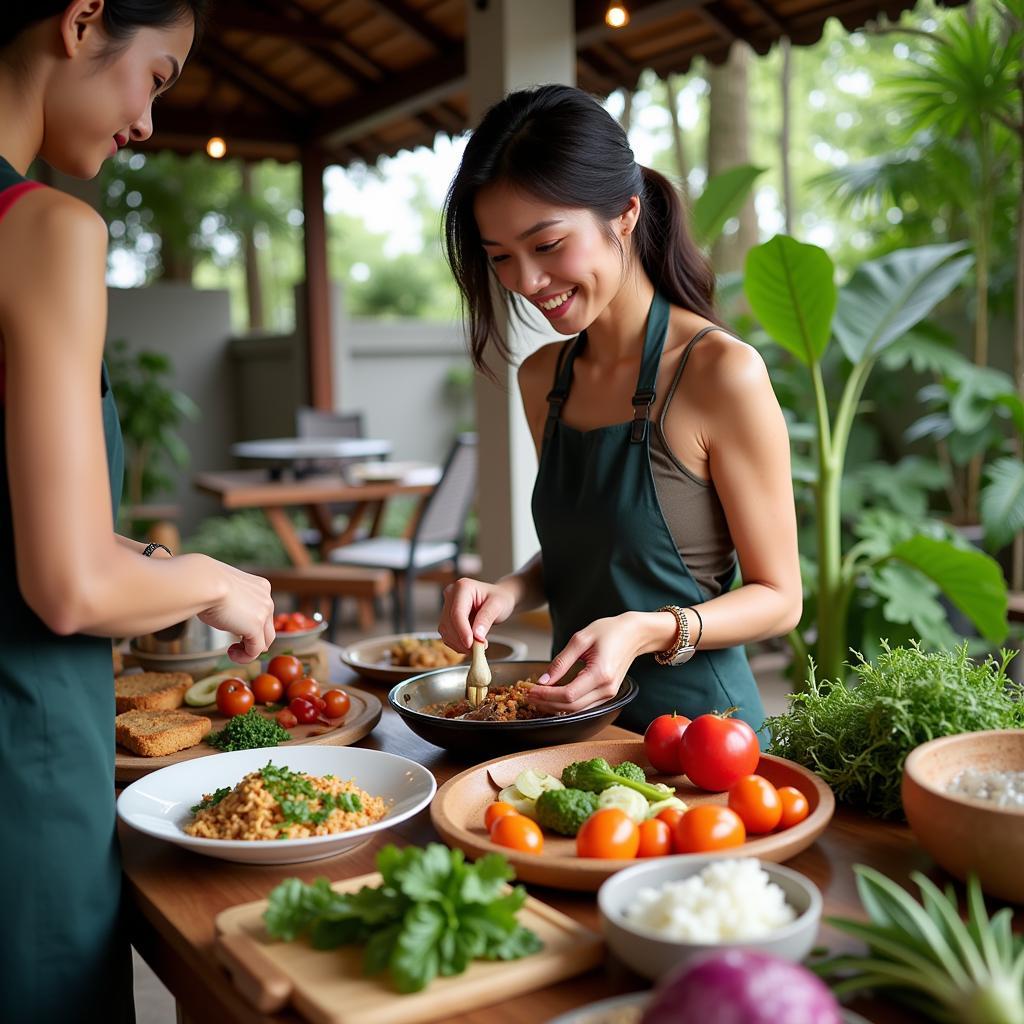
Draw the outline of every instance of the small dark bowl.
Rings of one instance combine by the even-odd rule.
[[[580,741],[592,736],[614,722],[623,709],[639,694],[638,684],[630,677],[625,677],[616,696],[592,708],[566,715],[510,722],[485,722],[448,719],[422,712],[425,706],[459,699],[464,696],[468,665],[459,665],[416,675],[394,686],[388,694],[389,702],[413,732],[433,744],[456,753],[491,757],[495,754]],[[491,664],[492,688],[541,675],[550,663],[537,661],[508,661]],[[566,676],[568,682],[579,670],[579,665]]]

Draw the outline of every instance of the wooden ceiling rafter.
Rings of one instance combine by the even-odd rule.
[[[295,114],[310,115],[311,108],[306,98],[275,79],[268,79],[266,71],[211,40],[204,40],[203,49],[204,61],[214,65],[224,76],[234,81],[244,89],[253,91],[277,109]]]
[[[449,49],[454,41],[447,33],[409,5],[398,0],[365,0],[370,6],[387,14],[395,21],[401,25],[404,30],[417,37],[437,52],[443,52]]]

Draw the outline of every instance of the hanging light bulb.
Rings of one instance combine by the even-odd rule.
[[[214,159],[221,159],[226,155],[227,149],[227,145],[224,139],[219,136],[213,136],[207,140],[206,151],[209,156]]]
[[[613,28],[621,28],[625,26],[629,23],[630,16],[625,4],[612,2],[608,5],[605,16],[606,24]]]

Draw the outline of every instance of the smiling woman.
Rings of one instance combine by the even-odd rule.
[[[545,346],[524,361],[518,372],[525,413],[540,459],[532,506],[541,550],[525,567],[494,583],[463,579],[448,587],[439,632],[448,645],[461,652],[513,613],[547,601],[554,625],[553,661],[528,694],[533,706],[548,713],[581,711],[613,696],[627,672],[640,683],[640,696],[623,712],[619,723],[642,732],[653,717],[677,711],[691,718],[732,707],[757,730],[765,715],[742,645],[789,631],[799,620],[802,600],[786,426],[759,353],[723,329],[715,311],[713,271],[690,237],[681,200],[665,177],[636,163],[624,130],[591,96],[566,86],[550,85],[512,93],[489,110],[468,142],[444,209],[447,255],[464,300],[473,358],[480,369],[490,347],[510,358],[492,295],[500,293],[510,313],[532,306],[568,341]],[[578,660],[585,666],[570,682],[565,676]]]
[[[114,534],[124,461],[117,412],[102,359],[106,314],[106,226],[95,212],[76,199],[25,178],[29,166],[38,156],[64,173],[91,178],[118,146],[150,137],[153,101],[174,82],[190,51],[207,0],[37,0],[0,3],[0,271],[0,646],[0,787],[17,824],[0,835],[0,903],[18,924],[18,941],[6,943],[0,962],[0,1002],[4,1023],[74,1021],[100,1013],[106,1021],[133,1020],[129,948],[120,926],[120,872],[113,803],[114,698],[110,638],[150,633],[194,616],[239,638],[228,652],[238,662],[251,661],[274,640],[268,583],[198,554],[172,558]]]

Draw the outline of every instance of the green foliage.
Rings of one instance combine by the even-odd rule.
[[[743,165],[728,169],[710,179],[691,207],[691,225],[695,241],[701,246],[710,246],[720,235],[727,221],[738,215],[746,202],[757,179],[763,174],[765,169],[750,165]]]
[[[232,717],[223,729],[207,735],[206,742],[222,751],[230,751],[272,747],[291,739],[291,734],[284,730],[276,720],[265,716],[259,709],[252,707],[246,713]]]
[[[981,665],[970,660],[966,642],[955,649],[928,653],[919,644],[891,648],[884,640],[874,665],[861,656],[852,667],[856,680],[849,687],[840,676],[818,679],[812,667],[806,691],[791,695],[788,712],[765,721],[772,737],[770,752],[810,767],[833,789],[838,800],[884,818],[901,815],[900,783],[904,760],[914,747],[935,737],[982,730],[1024,727],[1024,692],[1005,673],[1013,653],[1004,652],[999,660],[989,657]]]
[[[127,501],[134,506],[150,500],[153,496],[173,489],[176,482],[173,470],[186,467],[190,456],[178,432],[185,421],[199,419],[199,409],[189,397],[168,384],[173,372],[171,360],[164,354],[144,350],[132,352],[122,338],[108,344],[105,357],[112,389],[116,400],[126,453]]]
[[[507,887],[514,875],[504,855],[489,854],[469,865],[461,852],[433,842],[424,848],[385,846],[378,854],[377,865],[383,879],[380,887],[365,887],[354,893],[336,893],[324,877],[308,885],[296,878],[285,880],[271,892],[264,920],[269,936],[289,942],[306,935],[315,949],[328,949],[351,944],[364,945],[364,973],[371,975],[387,970],[398,992],[409,993],[423,990],[437,975],[448,976],[463,973],[473,959],[514,960],[538,951],[543,945],[534,933],[518,924],[516,916],[526,899],[526,889]]]
[[[244,510],[228,516],[215,516],[203,520],[193,535],[187,539],[183,546],[185,551],[202,553],[232,565],[256,565],[269,568],[288,566],[290,562],[279,539],[260,510]]]

